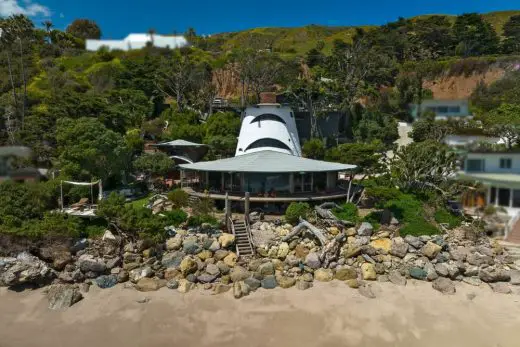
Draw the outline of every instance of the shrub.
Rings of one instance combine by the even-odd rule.
[[[285,218],[288,223],[295,224],[299,221],[300,217],[302,218],[306,218],[308,213],[310,212],[310,207],[308,203],[304,203],[298,202],[299,203],[292,202],[288,207],[285,213]]]
[[[438,234],[439,230],[425,218],[425,214],[423,205],[421,201],[417,200],[414,196],[406,194],[402,194],[400,198],[388,201],[385,205],[404,226],[400,230],[400,234],[403,236],[410,234],[415,236],[424,235],[431,235]]]
[[[440,224],[447,224],[449,229],[451,229],[460,226],[462,221],[462,217],[454,215],[447,210],[443,208],[440,208],[435,212],[434,217],[436,222]]]
[[[173,203],[173,207],[178,209],[179,208],[184,207],[188,205],[188,200],[189,196],[184,190],[180,189],[176,189],[168,193],[168,199]]]
[[[212,225],[214,226],[218,225],[218,222],[216,218],[210,215],[206,214],[199,214],[201,215],[190,216],[187,221],[187,225],[191,227],[194,227],[202,225],[203,223],[207,223]]]
[[[333,209],[332,211],[335,216],[341,220],[350,221],[356,223],[359,219],[357,206],[353,203],[347,203],[343,204],[338,208]]]
[[[497,212],[497,210],[495,206],[491,205],[487,205],[484,209],[484,211],[483,211],[486,216],[490,216],[496,214]]]
[[[183,223],[187,220],[188,216],[186,212],[180,209],[173,209],[175,210],[164,212],[163,214],[165,217],[165,222],[168,226],[169,225],[177,226]]]
[[[381,216],[381,212],[379,211],[374,211],[370,213],[363,218],[363,222],[367,222],[371,224],[373,226],[374,230],[379,230],[380,226]]]

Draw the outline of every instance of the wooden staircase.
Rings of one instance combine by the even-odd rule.
[[[250,239],[250,235],[247,224],[244,220],[233,220],[232,223],[233,232],[235,236],[235,242],[237,250],[237,255],[242,256],[250,256],[254,255],[254,251],[252,243]]]

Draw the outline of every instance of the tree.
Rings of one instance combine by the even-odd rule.
[[[434,190],[445,194],[444,186],[451,178],[456,169],[456,154],[446,146],[435,141],[430,140],[418,143],[412,143],[397,150],[394,156],[390,162],[390,168],[392,179],[396,186],[405,191],[410,190],[424,191],[425,190]]]
[[[388,146],[393,144],[399,137],[398,132],[397,122],[391,115],[385,114],[378,111],[365,110],[361,119],[355,128],[354,133],[356,140],[370,143],[376,140]]]
[[[326,148],[325,149],[325,144],[323,140],[319,138],[311,138],[311,139],[305,142],[302,147],[302,150],[304,157],[318,160],[322,160],[325,156]]]
[[[520,104],[502,104],[502,105],[486,114],[482,119],[485,127],[489,129],[489,133],[499,137],[505,139],[507,147],[510,149],[517,144],[520,138]]]
[[[327,151],[325,157],[326,160],[330,161],[356,165],[358,172],[364,175],[362,179],[369,177],[375,174],[380,174],[386,171],[384,164],[385,153],[386,153],[385,147],[381,142],[375,141],[371,143],[354,143],[342,144],[332,148]]]
[[[472,106],[474,106],[476,115],[482,115],[498,107],[503,103],[512,104],[520,104],[520,71],[515,71],[505,75],[505,76],[488,86],[483,82],[478,84],[471,97]]]
[[[451,129],[448,124],[444,121],[435,121],[435,113],[431,111],[427,111],[416,121],[412,125],[412,131],[410,135],[414,142],[422,142],[428,140],[433,140],[439,142],[441,142],[447,135],[451,133]]]
[[[168,156],[168,155],[162,152],[158,152],[156,153],[146,153],[140,156],[134,160],[133,165],[134,169],[140,173],[144,173],[150,186],[152,185],[152,178],[155,176],[163,176],[172,168],[174,164],[172,160]]]
[[[413,29],[408,35],[412,45],[417,47],[418,51],[416,57],[422,59],[436,59],[440,57],[449,55],[453,52],[455,42],[451,28],[451,24],[450,19],[446,16],[429,16],[424,18],[418,18],[413,24]]]
[[[101,31],[99,26],[93,20],[85,19],[76,19],[66,28],[66,32],[78,38],[85,39],[101,39]]]
[[[218,112],[209,117],[206,123],[206,134],[203,142],[210,146],[212,154],[215,155],[225,157],[233,156],[235,151],[241,123],[240,118],[233,113],[229,112]]]
[[[487,54],[494,54],[498,53],[499,39],[497,34],[491,24],[485,21],[479,13],[467,13],[457,17],[453,26],[453,33],[455,40],[458,44],[456,49],[459,56],[475,56]]]
[[[68,118],[59,119],[57,123],[56,136],[58,151],[58,166],[64,176],[72,179],[86,181],[92,181],[96,179],[101,179],[106,182],[110,178],[119,177],[124,170],[128,168],[129,160],[129,151],[122,136],[113,131],[108,129],[96,119],[92,118],[83,117],[75,120]]]
[[[504,26],[503,29],[503,35],[504,39],[502,45],[504,53],[520,53],[520,15],[514,15],[516,16],[511,16]]]

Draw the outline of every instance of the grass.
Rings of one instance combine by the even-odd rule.
[[[129,206],[131,206],[135,208],[143,208],[146,203],[147,205],[149,198],[153,195],[151,194],[146,195],[146,196],[136,200],[128,202],[124,205]]]

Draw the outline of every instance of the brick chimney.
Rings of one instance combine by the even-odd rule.
[[[277,102],[276,93],[272,92],[263,92],[261,93],[260,94],[260,104],[276,104]]]

